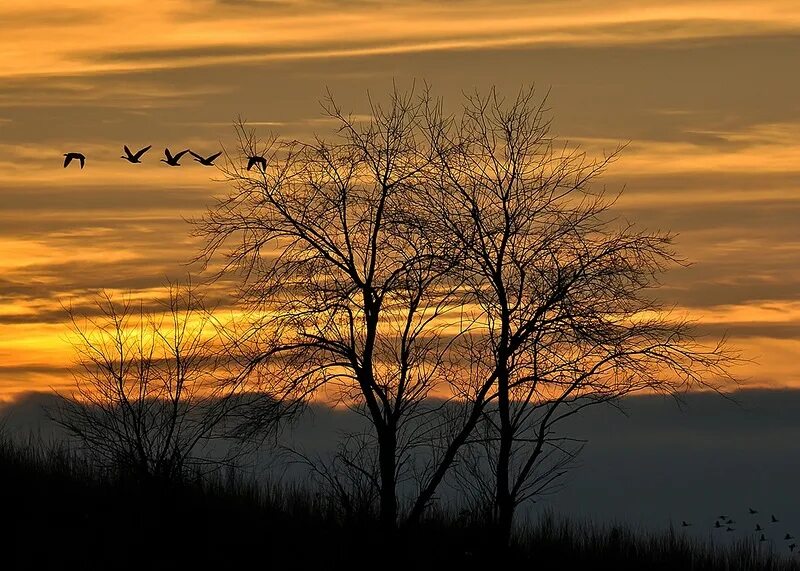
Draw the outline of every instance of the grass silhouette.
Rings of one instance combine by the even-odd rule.
[[[533,567],[591,569],[800,570],[800,563],[787,555],[771,553],[750,539],[721,547],[671,529],[660,533],[644,532],[624,526],[572,521],[551,513],[517,528],[510,551],[502,555],[492,551],[488,539],[490,529],[483,518],[445,509],[433,510],[417,528],[399,530],[391,539],[381,535],[375,514],[363,513],[345,519],[330,498],[301,484],[258,485],[230,471],[212,478],[189,478],[182,483],[142,482],[119,475],[99,474],[81,456],[63,446],[32,438],[21,444],[0,434],[0,503],[8,532],[2,536],[2,569],[76,568],[99,569],[250,568],[314,568],[383,569],[406,568],[493,568],[499,561]]]

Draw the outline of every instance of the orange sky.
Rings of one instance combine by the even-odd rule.
[[[550,91],[556,133],[595,152],[631,142],[604,180],[609,189],[627,188],[619,213],[651,228],[677,231],[679,251],[695,265],[670,273],[659,296],[700,319],[711,335],[727,334],[752,362],[740,371],[748,385],[800,387],[800,74],[800,4],[793,0],[664,2],[633,0],[470,0],[465,2],[281,0],[169,0],[148,5],[108,0],[74,2],[12,0],[0,4],[0,398],[69,383],[70,354],[61,303],[69,299],[80,306],[101,286],[153,298],[166,277],[179,278],[196,249],[183,219],[199,212],[222,187],[211,181],[213,171],[192,165],[172,170],[157,162],[162,147],[191,147],[208,154],[233,141],[231,123],[238,115],[278,135],[300,137],[330,127],[319,119],[318,99],[329,86],[344,107],[364,112],[366,90],[381,94],[395,81],[428,80],[445,99],[456,103],[460,91],[494,84],[509,92],[531,82]],[[136,147],[154,144],[143,165],[132,166],[118,159],[123,143]],[[86,170],[61,168],[62,153],[75,149],[88,155]]]

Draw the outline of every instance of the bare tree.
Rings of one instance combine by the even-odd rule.
[[[68,309],[77,355],[76,385],[73,394],[65,395],[53,418],[80,441],[96,465],[126,476],[171,481],[184,477],[188,471],[211,465],[211,460],[203,455],[202,446],[216,436],[225,416],[227,400],[231,395],[228,384],[220,385],[220,374],[227,370],[220,356],[216,323],[191,285],[184,286],[170,285],[166,302],[158,310],[146,312],[142,303],[136,304],[129,298],[117,301],[107,292],[101,293],[92,315],[83,317],[71,308]]]
[[[563,471],[564,463],[577,452],[572,440],[557,431],[557,423],[591,405],[616,401],[632,392],[653,391],[674,394],[690,386],[709,387],[727,373],[726,365],[732,356],[721,344],[703,345],[693,337],[689,322],[671,312],[649,296],[660,273],[679,261],[672,252],[670,234],[645,232],[611,217],[613,202],[591,186],[619,151],[597,161],[553,140],[544,104],[531,89],[506,102],[495,91],[466,97],[462,115],[447,118],[438,106],[429,107],[426,114],[431,144],[437,157],[435,172],[419,197],[432,213],[427,224],[438,229],[434,234],[463,252],[457,268],[474,305],[477,325],[470,334],[464,375],[453,389],[479,408],[483,430],[474,432],[467,445],[478,443],[485,454],[484,467],[493,475],[494,511],[501,545],[509,541],[515,508],[524,500],[546,489]]]
[[[335,453],[328,457],[318,454],[313,456],[292,447],[289,451],[296,460],[307,467],[321,495],[334,510],[334,513],[339,514],[347,521],[366,520],[375,516],[375,509],[378,504],[381,486],[379,469],[375,452],[375,442],[371,434],[362,432],[344,435]]]
[[[196,227],[207,240],[206,260],[229,243],[225,271],[240,272],[243,277],[242,295],[247,306],[264,314],[252,327],[271,340],[254,360],[260,369],[273,371],[272,377],[292,383],[296,395],[310,395],[322,390],[354,407],[370,421],[377,444],[380,519],[387,530],[395,527],[398,516],[398,482],[402,480],[422,423],[417,420],[429,412],[428,395],[443,378],[444,356],[452,339],[447,326],[462,310],[454,298],[459,286],[449,275],[455,257],[436,248],[413,208],[411,196],[422,182],[430,156],[420,144],[419,120],[424,101],[411,94],[394,93],[388,106],[371,103],[371,118],[361,125],[342,113],[330,97],[324,103],[324,110],[339,126],[338,138],[331,142],[318,139],[308,144],[280,143],[273,138],[262,144],[243,124],[238,125],[242,156],[266,155],[269,166],[256,174],[243,168],[238,157],[223,172],[235,190],[220,201]]]
[[[398,521],[398,485],[405,476],[416,482],[405,521],[419,521],[446,475],[481,449],[493,478],[493,501],[499,541],[507,544],[516,506],[549,487],[576,449],[556,428],[556,424],[590,405],[612,401],[645,389],[673,394],[690,385],[710,386],[713,375],[724,375],[728,355],[721,346],[704,347],[693,338],[687,321],[675,318],[647,295],[660,273],[678,261],[671,251],[671,235],[642,232],[609,216],[613,202],[590,186],[617,154],[595,161],[552,140],[544,106],[535,102],[533,91],[525,91],[507,105],[496,95],[467,97],[459,117],[448,116],[426,89],[418,95],[393,93],[388,107],[371,104],[371,118],[362,124],[343,114],[330,97],[323,108],[339,127],[337,140],[300,143],[261,142],[240,123],[238,129],[243,157],[264,155],[269,167],[254,174],[241,167],[242,157],[233,157],[224,171],[234,189],[196,225],[206,239],[205,260],[222,251],[228,256],[223,272],[241,273],[243,302],[262,317],[253,321],[247,336],[269,338],[250,360],[268,378],[289,383],[296,396],[327,392],[363,412],[375,432],[381,521],[390,530]],[[434,390],[458,406],[433,406],[430,396]]]

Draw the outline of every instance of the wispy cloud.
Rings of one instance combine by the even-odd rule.
[[[6,44],[0,66],[0,76],[64,73],[77,74],[207,64],[217,62],[369,55],[416,51],[497,48],[520,45],[546,45],[637,44],[724,37],[797,33],[800,28],[800,10],[795,3],[775,0],[769,3],[741,0],[663,3],[649,2],[567,0],[539,3],[513,1],[452,3],[402,2],[234,2],[173,0],[148,6],[147,11],[134,4],[98,0],[77,10],[51,0],[37,2],[37,10],[17,0],[0,7],[0,28]]]

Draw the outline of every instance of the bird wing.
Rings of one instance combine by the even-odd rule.
[[[251,169],[255,164],[257,161],[257,157],[249,157],[246,170],[251,170]]]
[[[128,157],[133,158],[134,158],[134,156],[127,145],[124,145],[123,147],[124,151]]]
[[[189,153],[197,160],[200,161],[204,160],[204,157],[201,156],[194,152],[195,151],[188,150]],[[187,151],[183,151],[186,152],[188,152]]]
[[[65,169],[69,164],[71,162],[72,158],[73,157],[68,154],[64,154],[65,158],[63,165]]]
[[[138,159],[152,147],[152,145],[148,145],[148,146],[144,148],[139,150],[134,156],[135,159]],[[127,151],[127,146],[126,149]]]
[[[168,148],[165,148],[164,152],[166,157],[168,161],[172,161],[173,159],[173,157],[170,152]]]
[[[85,160],[85,156],[81,154],[77,156],[80,162],[80,168],[83,169],[84,167]]]
[[[190,152],[189,148],[175,154],[174,157],[175,161],[180,160],[180,158],[188,152]]]
[[[208,162],[212,162],[219,157],[222,153],[222,151],[219,152],[208,157],[207,157],[206,161]]]

